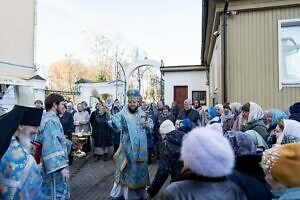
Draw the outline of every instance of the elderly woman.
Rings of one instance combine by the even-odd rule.
[[[286,144],[274,147],[264,152],[262,159],[262,166],[266,174],[266,180],[270,185],[272,187],[273,199],[284,199],[288,200],[299,199],[300,195],[300,142],[295,143]]]
[[[169,120],[165,120],[161,125],[159,129],[160,134],[163,139],[161,146],[161,155],[159,161],[158,168],[155,175],[154,179],[147,191],[150,197],[154,197],[159,191],[167,179],[170,174],[171,176],[171,182],[179,180],[181,176],[181,171],[183,166],[183,162],[180,158],[180,151],[182,143],[183,138],[186,133],[175,129],[173,122]]]
[[[108,154],[108,148],[111,144],[111,133],[112,131],[109,125],[109,121],[111,117],[108,110],[106,109],[108,108],[101,104],[97,104],[97,109],[94,113],[91,121],[93,129],[92,133],[93,133],[94,142],[95,152],[96,161],[102,160],[106,161],[109,159]]]
[[[276,141],[275,129],[277,125],[278,120],[283,119],[287,119],[288,117],[285,113],[280,110],[276,109],[270,109],[266,111],[265,110],[263,120],[266,125],[268,128],[269,134],[266,141],[270,147],[277,142]]]
[[[244,104],[241,109],[242,110],[243,122],[241,126],[241,131],[253,130],[260,134],[264,140],[266,140],[268,135],[268,132],[266,127],[263,121],[263,111],[261,107],[257,104],[252,102],[247,102],[249,103]]]
[[[233,126],[234,122],[234,115],[231,111],[230,105],[229,103],[225,103],[223,106],[223,113],[221,117],[221,118],[223,125],[223,131],[225,132],[231,130]]]
[[[279,120],[275,129],[275,133],[277,140],[276,139],[276,144],[279,145],[283,144],[292,143],[300,141],[300,124],[299,122],[294,120],[285,119],[283,120]]]
[[[257,149],[255,144],[251,135],[243,132],[238,131],[236,132],[227,132],[224,136],[228,138],[236,156],[235,169],[232,175],[230,175],[230,179],[240,187],[244,192],[248,199],[252,199],[267,200],[271,199],[272,195],[271,195],[269,187],[268,188],[266,182],[264,179],[264,174],[263,170],[260,165],[261,159],[261,155],[257,154]]]
[[[285,113],[278,109],[269,109],[264,112],[263,120],[266,126],[268,126],[269,131],[270,131],[276,128],[277,122],[280,119],[288,119],[288,117]]]
[[[236,102],[232,103],[229,106],[231,110],[234,115],[234,120],[235,120],[233,125],[232,127],[232,131],[239,131],[240,129],[241,124],[242,122],[242,118],[241,109],[242,105],[240,103]]]
[[[183,177],[181,181],[171,183],[166,189],[162,195],[162,199],[182,200],[183,199],[216,199],[220,200],[231,199],[239,200],[240,199],[247,199],[241,189],[227,178],[232,172],[234,165],[234,153],[227,139],[221,134],[208,127],[203,128],[195,128],[189,133],[187,135],[182,144],[181,156],[184,162],[184,165],[182,173]]]

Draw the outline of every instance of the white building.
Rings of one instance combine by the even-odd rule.
[[[108,94],[110,95],[112,100],[117,99],[123,104],[124,102],[125,89],[124,82],[120,81],[102,82],[93,82],[86,80],[81,79],[75,83],[76,85],[77,91],[78,93],[75,98],[76,103],[83,102],[81,101],[86,101],[88,104],[88,106],[94,108],[95,104],[98,102],[97,98],[93,97],[92,92],[92,90],[96,90],[100,96],[104,94]]]
[[[36,68],[34,62],[35,34],[35,0],[17,1],[19,0],[11,0],[7,1],[1,1],[0,6],[0,27],[2,27],[0,34],[0,107],[6,107],[11,108],[13,104],[33,105],[34,100],[37,98],[43,100],[44,96],[41,92],[45,87],[45,80],[40,77],[36,77]]]
[[[208,94],[207,75],[206,70],[204,66],[194,65],[188,65],[184,66],[167,66],[159,68],[164,75],[164,100],[166,104],[171,106],[172,102],[176,101],[179,107],[183,108],[183,101],[188,98],[193,99],[199,99],[203,106],[208,106],[208,100],[209,96]]]

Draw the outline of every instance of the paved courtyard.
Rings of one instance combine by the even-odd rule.
[[[113,161],[102,161],[94,162],[94,158],[90,157],[83,157],[85,158],[80,158],[74,161],[73,165],[71,167],[71,178],[70,182],[71,188],[71,200],[98,200],[111,199],[109,194],[113,184],[113,180],[115,168]],[[155,174],[158,165],[149,165],[149,172],[152,180]]]

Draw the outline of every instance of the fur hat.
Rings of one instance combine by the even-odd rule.
[[[235,158],[234,153],[231,147],[229,142],[223,135],[216,131],[208,127],[203,128],[196,128],[189,132],[183,142],[181,154],[182,158],[188,165],[192,172],[207,177],[222,177],[231,174],[235,162]]]
[[[296,143],[288,144],[285,145],[277,146],[265,151],[262,158],[262,167],[271,174],[273,178],[274,178],[282,184],[288,187],[299,187],[300,185],[300,142]]]
[[[169,133],[174,130],[175,130],[175,127],[172,121],[168,120],[165,120],[160,126],[159,130],[160,134],[165,134]]]

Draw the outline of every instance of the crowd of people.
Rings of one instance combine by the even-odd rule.
[[[77,109],[73,109],[73,103],[64,99],[61,95],[51,94],[45,100],[45,108],[42,101],[34,101],[35,108],[16,105],[12,111],[0,117],[1,142],[0,185],[0,197],[6,199],[70,199],[69,179],[70,175],[69,167],[72,163],[72,132],[91,132],[92,136],[84,148],[84,152],[92,152],[95,162],[113,159],[116,169],[113,186],[110,195],[112,199],[152,199],[158,194],[170,175],[170,183],[161,193],[160,199],[296,199],[300,199],[300,102],[295,103],[289,107],[288,113],[274,108],[263,111],[259,105],[253,102],[247,102],[243,104],[237,102],[220,104],[206,108],[197,100],[186,99],[183,104],[183,108],[179,109],[176,102],[169,106],[160,101],[151,104],[143,100],[138,90],[127,90],[127,104],[122,106],[117,98],[114,102],[108,101],[99,101],[94,108],[89,108],[86,102],[77,103]],[[158,167],[154,179],[150,183],[148,165],[152,163],[157,163]]]

